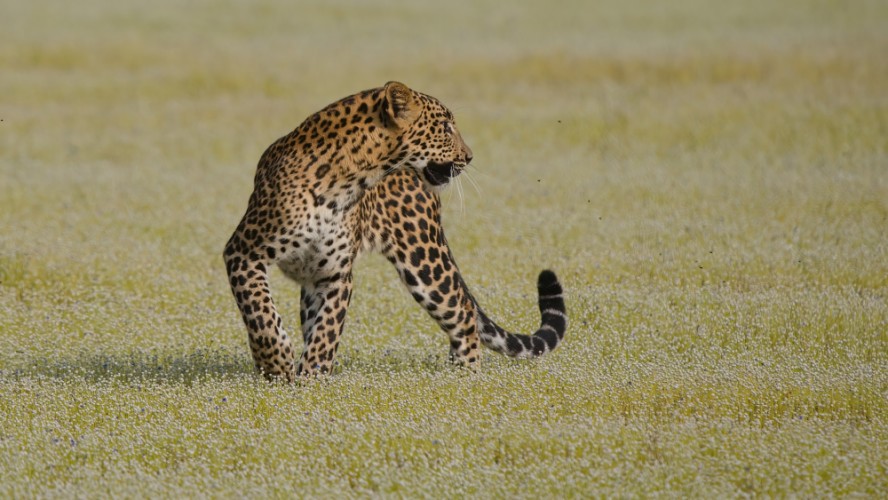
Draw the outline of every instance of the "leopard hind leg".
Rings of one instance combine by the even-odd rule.
[[[352,272],[342,272],[310,284],[303,285],[300,303],[304,348],[296,369],[297,375],[305,377],[331,373],[334,366],[334,359],[339,343],[352,293]]]
[[[260,248],[251,248],[251,240],[240,225],[228,242],[223,255],[231,289],[248,331],[249,343],[256,368],[269,380],[280,379],[291,383],[294,378],[294,356],[290,338],[282,327],[282,320],[276,309],[269,285],[267,267],[274,262],[272,253]]]

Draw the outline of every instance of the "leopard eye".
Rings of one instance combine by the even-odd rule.
[[[448,121],[444,121],[443,120],[442,125],[446,133],[452,134],[454,130],[452,123]]]

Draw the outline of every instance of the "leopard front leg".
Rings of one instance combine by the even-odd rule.
[[[303,286],[301,294],[301,313],[304,348],[296,372],[299,376],[310,376],[332,372],[334,359],[352,293],[352,276],[349,272],[344,274],[338,274],[329,279],[320,280],[312,284]]]
[[[425,190],[416,174],[405,171],[390,174],[364,203],[364,213],[368,221],[365,225],[367,246],[379,251],[395,266],[402,281],[415,299],[448,335],[450,343],[450,359],[457,365],[475,368],[481,364],[481,343],[476,305],[464,284],[446,241],[440,219],[440,199],[436,194]]]
[[[399,238],[395,235],[404,233],[403,227],[382,233],[381,251],[396,268],[401,279],[413,297],[428,313],[448,335],[450,343],[450,359],[457,365],[475,368],[480,365],[481,355],[480,333],[477,326],[477,312],[475,304],[464,284],[446,242],[438,220],[436,200],[431,200],[433,209],[429,211],[434,216],[417,225],[425,233],[423,238]],[[415,240],[422,240],[421,244],[411,244]],[[417,226],[408,222],[408,228]]]
[[[385,253],[390,262],[394,264],[402,281],[407,287],[413,297],[428,313],[448,335],[450,342],[450,359],[454,364],[475,369],[480,365],[481,355],[480,341],[475,306],[463,284],[457,268],[445,244],[436,243],[422,248],[415,248],[406,252],[396,246]]]
[[[294,357],[289,336],[283,331],[281,318],[277,312],[270,292],[266,267],[268,263],[255,252],[243,252],[239,242],[244,241],[235,236],[229,241],[224,254],[225,261],[231,288],[249,334],[249,342],[255,366],[268,380],[281,379],[292,383],[294,376]]]

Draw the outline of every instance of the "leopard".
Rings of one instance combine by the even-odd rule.
[[[289,382],[331,374],[353,290],[353,266],[360,255],[378,251],[395,267],[401,282],[449,338],[451,363],[477,371],[480,364],[482,346],[513,358],[536,358],[555,349],[565,336],[567,318],[562,285],[553,270],[542,270],[537,279],[538,303],[541,317],[539,329],[529,334],[513,333],[499,326],[481,308],[463,280],[441,225],[441,192],[468,167],[474,155],[457,128],[452,112],[438,100],[396,81],[343,98],[310,115],[296,129],[272,143],[259,158],[246,211],[222,252],[230,286],[248,333],[249,345],[256,370],[268,379]],[[268,270],[274,266],[301,287],[299,300],[302,347],[298,363],[295,356],[298,343],[286,332],[271,293]]]

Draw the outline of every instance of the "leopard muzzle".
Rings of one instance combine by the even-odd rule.
[[[462,172],[466,165],[465,163],[449,162],[447,163],[429,163],[423,170],[423,175],[428,183],[433,186],[440,186],[448,183],[453,178],[457,176]]]

